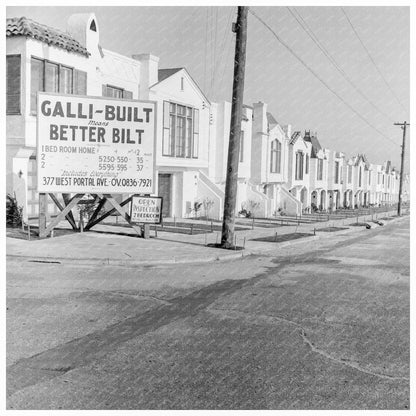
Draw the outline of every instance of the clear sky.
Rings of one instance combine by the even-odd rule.
[[[400,168],[402,130],[392,122],[409,121],[409,76],[410,20],[408,7],[348,7],[344,9],[354,28],[350,24],[340,7],[276,7],[252,7],[250,7],[318,76],[321,80],[369,123],[385,135],[387,139],[364,121],[326,87],[280,43],[268,29],[250,13],[248,20],[248,37],[244,102],[249,105],[258,101],[267,102],[269,110],[281,125],[290,124],[294,130],[317,132],[319,140],[324,147],[344,152],[349,156],[364,152],[371,163],[379,163],[389,158],[395,167]],[[109,7],[18,7],[6,8],[7,17],[23,16],[65,31],[67,17],[74,13],[95,12],[99,24],[102,47],[126,55],[149,52],[160,57],[160,68],[186,67],[196,81],[211,101],[231,100],[234,46],[234,35],[231,31],[231,22],[236,20],[237,7],[133,7],[129,6]],[[292,13],[311,30],[310,36],[315,37],[335,61],[340,69],[361,93],[357,92],[332,64],[299,24]],[[389,86],[385,83],[354,32],[355,29]]]

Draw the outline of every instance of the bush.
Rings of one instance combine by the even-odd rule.
[[[9,194],[7,194],[6,199],[6,223],[8,226],[17,227],[21,226],[23,221],[23,209],[20,205],[19,207],[16,197]]]
[[[97,208],[98,204],[95,199],[92,199],[87,201],[83,201],[83,203],[78,204],[77,207],[79,211],[80,217],[88,221]]]

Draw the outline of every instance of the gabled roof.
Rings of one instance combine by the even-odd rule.
[[[301,134],[300,131],[296,131],[292,134],[289,144],[293,145],[293,143],[294,145],[300,136],[301,138]]]
[[[383,166],[385,170],[386,173],[390,173],[391,169],[391,161],[388,161],[384,162]]]
[[[305,134],[303,140],[306,141],[310,142],[312,146],[311,153],[311,158],[317,158],[317,155],[319,151],[320,149],[321,151],[322,147],[319,142],[316,136],[317,135],[310,135],[310,132],[306,132],[305,130]]]
[[[160,82],[166,79],[183,69],[185,68],[180,67],[182,68],[175,68],[159,69],[158,72],[158,82]]]
[[[152,88],[165,80],[170,77],[182,70],[186,72],[192,82],[200,92],[201,94],[205,99],[208,104],[212,104],[210,102],[202,90],[189,73],[185,67],[182,67],[178,68],[173,68],[159,69],[158,72],[158,82],[150,86],[150,88]]]
[[[71,52],[79,53],[86,56],[90,55],[86,48],[68,34],[51,27],[41,24],[25,17],[18,18],[8,18],[6,21],[6,37],[23,36],[32,38],[38,40],[47,44],[56,46]]]
[[[275,119],[271,113],[267,112],[266,115],[269,126],[269,129],[271,129],[277,125],[278,123]]]
[[[365,155],[363,154],[358,154],[354,159],[354,165],[357,166],[358,166],[359,162],[362,160],[364,164],[366,169],[368,170],[370,165]]]

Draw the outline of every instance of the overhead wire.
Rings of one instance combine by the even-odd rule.
[[[228,16],[227,22],[224,29],[224,32],[221,45],[221,53],[219,59],[219,61],[215,63],[214,76],[215,80],[216,78],[217,73],[219,70],[219,68],[224,61],[224,57],[226,50],[226,44],[228,36],[229,30],[231,33],[230,26],[233,11],[232,7]],[[222,82],[221,81],[219,85],[217,82],[217,86],[221,86]],[[225,69],[226,63],[225,61],[224,69]]]
[[[207,61],[207,57],[208,31],[208,11],[209,9],[207,8],[206,14],[206,18],[205,37],[205,45],[204,64],[204,91],[206,91],[206,77]]]
[[[299,11],[293,8],[293,12],[290,7],[287,7],[288,10],[296,20],[305,32],[312,40],[324,54],[327,58],[332,64],[348,83],[352,86],[354,90],[382,115],[393,123],[395,121],[390,116],[383,111],[368,97],[364,94],[360,88],[355,85],[355,84],[345,71],[342,68],[335,59],[329,52],[318,38],[302,16]]]
[[[250,8],[249,7],[249,12],[262,24],[271,32],[278,42],[286,48],[296,59],[318,79],[322,84],[346,106],[356,115],[370,127],[374,130],[381,136],[392,143],[396,146],[400,146],[392,140],[387,136],[380,130],[372,124],[356,110],[325,82],[305,61],[287,44],[281,39],[271,27]]]
[[[226,71],[227,62],[229,61],[228,57],[229,57],[231,50],[233,36],[233,32],[230,30],[228,31],[230,39],[225,57],[224,62],[224,68],[222,74],[221,80],[219,86],[221,87],[223,84]],[[235,12],[236,11],[232,8],[231,7],[230,13],[228,27],[230,28],[229,24],[231,21],[233,11]]]
[[[390,91],[391,93],[402,108],[405,112],[407,111],[399,99],[386,79],[379,68],[368,49],[359,35],[352,22],[343,7],[341,7],[341,9],[343,13],[350,25],[354,33],[359,41],[366,52],[368,57],[373,64],[379,74]]]

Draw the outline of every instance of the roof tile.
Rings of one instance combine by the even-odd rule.
[[[69,51],[72,52],[79,53],[86,56],[90,55],[86,48],[68,34],[26,18],[27,17],[22,17],[18,18],[8,18],[6,21],[6,37],[20,36],[24,36],[36,39],[49,45],[54,45]]]

